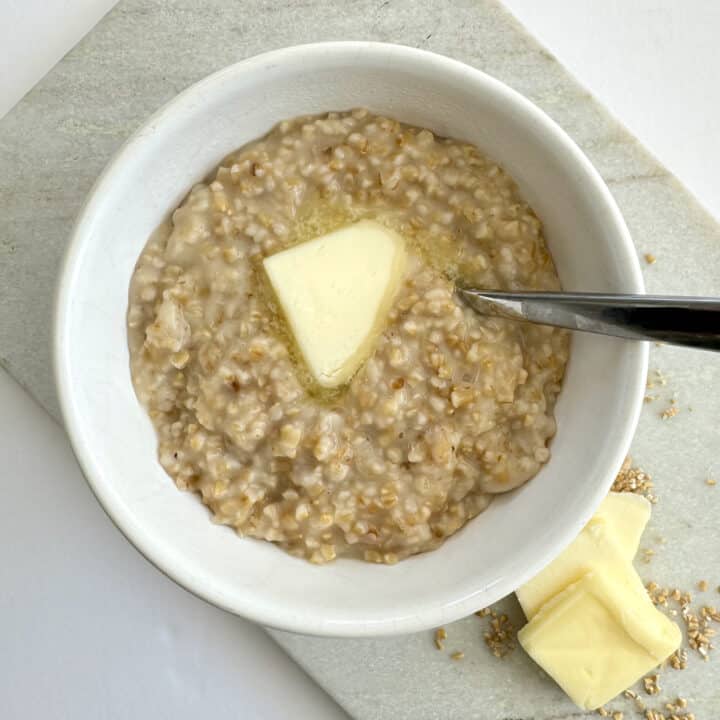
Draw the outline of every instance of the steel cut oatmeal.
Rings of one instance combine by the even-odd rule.
[[[452,291],[455,276],[484,288],[555,290],[560,285],[537,218],[521,197],[511,177],[473,146],[361,110],[285,120],[266,136],[229,155],[210,181],[196,185],[168,222],[152,235],[139,259],[131,282],[128,324],[132,378],[139,399],[147,409],[158,433],[160,463],[180,488],[197,491],[217,522],[233,526],[238,533],[275,542],[291,553],[321,564],[344,554],[387,564],[436,546],[487,507],[493,495],[515,488],[534,476],[549,457],[548,443],[555,431],[553,412],[568,355],[568,335],[560,330],[478,316],[461,304]],[[403,281],[372,355],[345,387],[331,391],[316,387],[299,357],[262,271],[263,257],[365,217],[375,220],[403,235],[409,256]]]

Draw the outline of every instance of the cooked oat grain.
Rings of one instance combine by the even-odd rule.
[[[460,275],[483,288],[557,290],[559,282],[536,216],[521,198],[512,179],[473,146],[359,110],[284,121],[263,138],[236,151],[223,162],[211,181],[197,184],[169,221],[151,237],[137,264],[131,283],[128,322],[132,378],[140,400],[147,409],[158,433],[160,463],[180,488],[198,492],[217,522],[232,526],[238,533],[274,542],[293,554],[321,564],[347,554],[377,563],[393,563],[411,554],[432,549],[487,507],[493,495],[523,485],[549,459],[548,443],[555,431],[553,411],[568,354],[568,334],[551,328],[478,317],[457,301],[450,278]],[[297,354],[261,273],[261,259],[293,244],[361,218],[373,218],[403,234],[411,251],[408,271],[372,357],[341,392],[323,393],[313,386]]]

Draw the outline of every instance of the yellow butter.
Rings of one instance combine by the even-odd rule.
[[[588,573],[564,590],[542,608],[518,634],[519,642],[526,651],[562,688],[579,707],[588,710],[596,709],[623,691],[650,670],[659,664],[679,647],[682,638],[679,628],[655,608],[646,594],[635,592],[605,576],[595,573]]]
[[[551,563],[536,576],[515,592],[527,618],[532,619],[542,606],[556,595],[590,571],[606,574],[617,583],[644,595],[645,591],[641,581],[632,567],[631,562],[639,544],[640,537],[649,517],[650,505],[644,498],[624,493],[611,493],[603,502],[598,511],[583,529],[578,537]]]
[[[403,240],[398,234],[373,221],[362,221],[268,257],[263,262],[265,270],[306,364],[317,382],[324,387],[336,387],[348,381],[370,354],[378,335],[382,331],[387,314],[401,281],[406,258]]]
[[[611,526],[620,551],[628,560],[632,561],[639,547],[641,536],[649,520],[651,512],[651,504],[645,497],[629,492],[610,492],[599,507],[594,517],[603,519]]]

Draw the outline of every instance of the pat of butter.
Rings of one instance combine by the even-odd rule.
[[[376,339],[382,330],[387,314],[401,281],[406,259],[404,243],[398,234],[373,221],[362,221],[294,247],[266,258],[263,265],[305,362],[319,385],[330,388],[341,385],[349,380],[371,353]]]
[[[631,563],[639,544],[640,536],[650,516],[650,503],[643,498],[627,493],[610,493],[596,513],[569,547],[537,575],[515,592],[527,618],[532,619],[542,606],[572,583],[577,581],[588,572],[593,571],[605,574],[628,589],[645,595],[645,589]]]
[[[620,550],[629,560],[633,559],[639,547],[641,536],[649,520],[651,512],[651,504],[647,499],[639,495],[628,492],[610,492],[602,502],[594,517],[604,519],[612,528]]]
[[[526,651],[562,688],[577,705],[586,710],[596,709],[623,691],[650,670],[659,664],[679,647],[682,638],[679,628],[655,608],[647,595],[633,592],[610,578],[589,572],[577,582],[569,586],[542,608],[518,634],[519,642]]]

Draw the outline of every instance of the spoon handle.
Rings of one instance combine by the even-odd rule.
[[[482,314],[638,340],[647,340],[720,351],[720,299],[705,297],[690,297],[557,292],[490,292],[469,288],[457,288],[458,295],[471,307]]]

